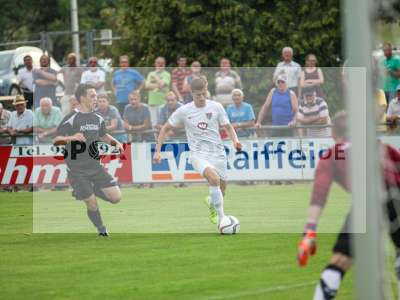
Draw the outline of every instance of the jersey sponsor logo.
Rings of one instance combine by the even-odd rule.
[[[80,131],[97,131],[99,130],[99,126],[96,124],[84,124],[86,125],[81,125],[80,127]]]
[[[212,117],[212,112],[208,112],[210,113],[206,113],[206,117],[210,120]]]
[[[198,128],[202,130],[206,130],[208,127],[208,123],[204,122],[199,122],[197,125]]]

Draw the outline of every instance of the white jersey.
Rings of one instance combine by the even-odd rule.
[[[178,108],[171,116],[168,121],[171,126],[176,127],[183,124],[185,128],[188,141],[189,148],[192,153],[207,158],[224,158],[226,155],[224,146],[219,133],[220,126],[228,124],[229,120],[223,106],[219,103],[207,99],[205,107],[196,107],[194,102],[189,103]]]

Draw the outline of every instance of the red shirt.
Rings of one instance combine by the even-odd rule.
[[[172,72],[172,83],[177,85],[178,90],[183,97],[186,93],[182,92],[184,91],[182,90],[185,77],[191,75],[191,70],[189,69],[183,68],[174,68]]]
[[[315,174],[313,189],[311,199],[311,204],[316,205],[324,206],[328,196],[331,184],[335,182],[347,191],[351,190],[347,169],[347,165],[350,152],[350,148],[348,143],[344,144],[336,144],[325,152],[322,156],[318,164]],[[385,185],[387,186],[400,186],[400,152],[391,146],[389,145],[380,144],[380,154],[382,158],[381,163]]]

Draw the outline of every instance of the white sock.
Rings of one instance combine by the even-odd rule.
[[[213,205],[217,212],[219,221],[220,222],[224,216],[223,201],[223,197],[222,192],[219,186],[210,186],[209,189],[210,203]]]
[[[339,289],[343,275],[343,271],[332,265],[328,265],[321,274],[320,281],[317,286],[315,291],[313,300],[331,300],[335,298],[338,289]]]

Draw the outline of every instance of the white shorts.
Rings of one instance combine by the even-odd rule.
[[[195,155],[191,155],[190,157],[190,161],[194,169],[204,177],[204,172],[207,167],[209,167],[215,169],[221,180],[226,181],[227,177],[226,171],[227,169],[227,162],[226,158],[208,158],[200,157]]]

